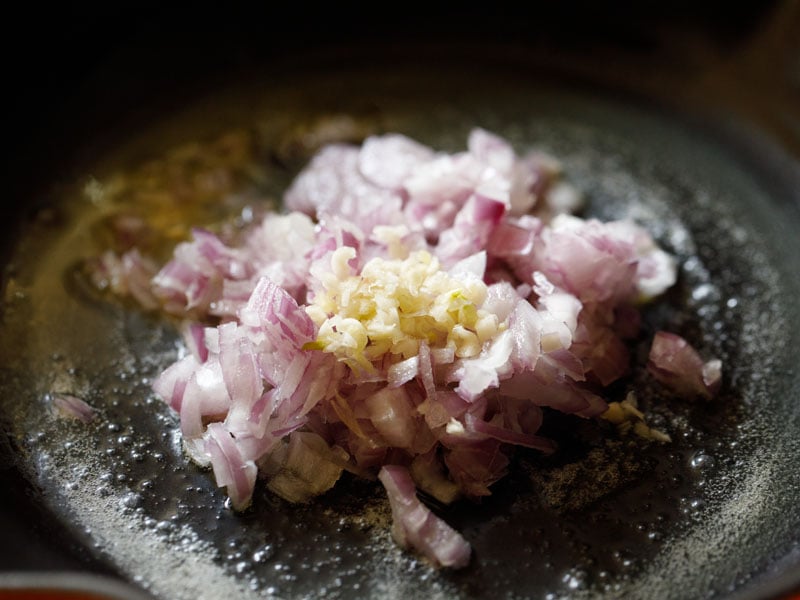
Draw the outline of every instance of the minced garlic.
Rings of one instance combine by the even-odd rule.
[[[414,251],[405,259],[374,258],[365,264],[359,275],[352,275],[349,262],[355,255],[353,248],[341,248],[332,253],[331,264],[333,276],[323,279],[324,290],[316,294],[306,311],[319,327],[317,339],[308,347],[333,353],[353,369],[372,370],[372,362],[389,353],[402,360],[417,355],[422,341],[432,348],[450,347],[458,358],[477,356],[486,341],[492,339],[502,328],[496,316],[480,308],[486,298],[487,286],[477,277],[456,278],[441,269],[439,261],[426,251]]]
[[[672,440],[669,435],[657,429],[649,427],[645,421],[645,415],[638,408],[638,403],[634,392],[629,392],[624,400],[620,402],[613,402],[609,403],[608,408],[600,417],[616,425],[619,431],[624,434],[632,431],[636,435],[642,438],[654,441],[662,442],[668,442]]]

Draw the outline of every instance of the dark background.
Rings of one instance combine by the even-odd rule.
[[[403,46],[429,44],[431,59],[455,44],[508,48],[510,52],[525,52],[544,69],[570,70],[589,76],[599,68],[636,80],[651,78],[654,71],[694,71],[736,55],[777,13],[798,12],[791,2],[581,2],[570,0],[562,2],[525,2],[524,8],[462,3],[447,9],[433,5],[395,4],[379,11],[338,5],[321,8],[299,3],[295,9],[289,2],[280,8],[176,5],[102,3],[96,7],[51,7],[34,3],[5,18],[2,53],[4,86],[11,107],[4,113],[6,138],[12,140],[13,170],[19,174],[19,162],[36,163],[70,154],[69,147],[92,131],[106,130],[175,106],[224,77],[239,74],[248,76],[261,65],[319,49],[369,48],[370,54],[402,53]]]

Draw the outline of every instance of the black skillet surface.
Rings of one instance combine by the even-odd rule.
[[[34,539],[38,553],[6,554],[6,568],[80,568],[120,574],[163,598],[236,596],[425,597],[592,597],[598,595],[665,598],[769,594],[770,580],[796,578],[800,517],[798,377],[792,349],[800,342],[797,269],[800,178],[787,133],[782,147],[755,126],[773,134],[785,106],[779,100],[774,111],[751,111],[746,122],[726,104],[711,120],[709,108],[728,88],[719,56],[671,71],[681,52],[647,54],[595,76],[574,45],[565,55],[531,54],[529,46],[507,45],[504,53],[463,45],[456,51],[435,46],[401,57],[395,50],[367,58],[360,50],[313,53],[264,66],[259,59],[276,54],[272,44],[254,59],[238,59],[232,76],[212,60],[203,83],[176,74],[185,91],[174,96],[148,96],[144,91],[174,89],[164,81],[137,88],[143,80],[163,78],[185,57],[180,34],[175,44],[125,44],[69,95],[52,120],[70,109],[97,128],[82,131],[66,124],[44,156],[58,159],[58,149],[72,148],[86,160],[67,159],[48,182],[66,184],[49,190],[43,206],[28,213],[6,274],[2,340],[4,426],[16,467],[3,476],[16,490],[4,498],[9,523],[24,514],[19,547]],[[396,549],[389,540],[382,494],[371,484],[348,482],[310,507],[291,507],[261,491],[250,513],[232,515],[207,474],[187,464],[176,445],[173,418],[150,394],[147,383],[177,352],[171,325],[92,295],[75,273],[76,260],[97,250],[96,222],[112,207],[78,194],[90,175],[101,181],[186,141],[213,139],[217,133],[241,126],[252,133],[262,171],[219,212],[203,213],[209,220],[279,193],[303,158],[287,149],[286,136],[333,114],[354,116],[369,130],[400,130],[442,149],[459,149],[473,123],[509,135],[520,149],[538,144],[564,160],[568,175],[590,198],[590,212],[605,217],[633,215],[682,259],[681,283],[661,307],[647,312],[649,327],[670,326],[726,361],[726,385],[717,403],[699,406],[670,402],[658,389],[645,388],[644,400],[675,442],[667,448],[650,448],[624,440],[606,441],[595,426],[552,417],[546,427],[564,448],[553,460],[525,454],[489,501],[480,506],[460,505],[443,514],[475,545],[476,562],[464,573],[437,573]],[[48,393],[75,392],[97,407],[100,417],[88,427],[63,421],[48,411]],[[139,111],[89,110],[80,101],[108,102],[128,93],[138,99]],[[155,71],[137,71],[127,84],[113,69],[142,62]],[[182,59],[157,69],[155,56],[167,46]],[[743,30],[755,38],[774,14],[768,11]],[[742,48],[724,36],[708,48],[735,54]],[[680,109],[651,95],[666,88],[682,98]],[[693,78],[693,84],[670,88],[679,74]],[[204,91],[203,101],[187,102],[188,91]],[[220,55],[229,58],[243,51],[237,44]],[[658,68],[646,78],[644,66],[655,60]],[[721,83],[704,81],[722,70]],[[639,93],[628,93],[636,75]],[[28,528],[42,514],[48,521]]]

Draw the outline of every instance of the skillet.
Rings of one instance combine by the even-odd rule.
[[[136,121],[119,129],[124,143],[92,138],[94,157],[80,179],[47,194],[51,200],[27,217],[6,271],[3,334],[3,415],[14,473],[28,482],[34,502],[56,523],[46,529],[64,534],[72,563],[135,581],[159,597],[285,596],[392,597],[573,596],[694,597],[758,594],[762,583],[796,571],[798,563],[798,383],[792,350],[798,341],[797,272],[798,172],[792,153],[762,134],[712,118],[701,107],[688,112],[572,78],[506,53],[501,60],[464,49],[438,68],[421,69],[413,56],[386,65],[345,53],[288,60],[261,74],[257,85],[231,85],[180,111],[155,101],[169,118],[136,135]],[[212,139],[221,130],[251,127],[266,172],[257,189],[259,197],[276,198],[301,159],[285,149],[286,134],[333,114],[355,115],[370,128],[402,131],[438,147],[456,149],[475,122],[508,135],[520,147],[535,143],[563,159],[570,177],[589,195],[591,213],[605,218],[633,214],[683,260],[681,284],[662,307],[647,314],[651,328],[669,322],[730,365],[721,399],[714,405],[665,405],[657,390],[649,391],[653,412],[670,427],[676,442],[666,450],[602,442],[593,427],[552,419],[547,426],[565,450],[551,461],[526,455],[488,503],[457,507],[445,515],[473,542],[478,559],[468,573],[436,573],[393,547],[385,528],[387,511],[373,485],[351,482],[309,507],[291,507],[263,493],[250,513],[232,515],[207,474],[187,465],[175,443],[173,418],[149,393],[148,382],[176,353],[173,325],[90,294],[75,271],[76,261],[95,248],[90,225],[99,219],[79,193],[89,172],[101,181],[117,168],[137,164],[185,140]],[[79,393],[98,409],[100,417],[87,427],[52,416],[47,399],[53,392]],[[614,482],[595,494],[593,475],[603,470]],[[103,145],[116,151],[101,161],[96,153]]]

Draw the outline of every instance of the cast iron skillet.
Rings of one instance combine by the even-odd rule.
[[[675,55],[646,54],[608,69],[572,46],[558,56],[517,43],[493,50],[481,45],[417,45],[334,48],[293,57],[270,46],[235,62],[233,75],[216,62],[202,66],[210,52],[153,67],[169,44],[124,46],[71,94],[52,118],[75,114],[98,129],[66,129],[60,145],[43,149],[41,158],[62,159],[42,196],[25,195],[21,234],[9,248],[3,311],[3,409],[8,481],[25,487],[36,512],[51,520],[33,536],[51,555],[44,565],[114,573],[164,598],[241,596],[425,597],[494,596],[768,597],[797,584],[800,515],[798,378],[793,351],[800,339],[797,269],[800,177],[789,134],[776,143],[774,123],[795,118],[777,96],[772,122],[759,119],[769,111],[738,113],[711,95],[731,84],[720,62],[669,67]],[[655,419],[673,435],[673,445],[657,448],[605,437],[593,425],[553,416],[545,427],[564,449],[551,459],[524,454],[491,499],[480,506],[461,505],[441,513],[472,541],[477,557],[468,572],[438,573],[393,547],[386,529],[386,506],[374,484],[349,481],[313,505],[295,508],[260,491],[251,511],[239,516],[228,511],[208,474],[188,465],[175,441],[173,416],[153,398],[147,383],[177,352],[173,325],[93,294],[80,274],[79,261],[98,249],[97,226],[109,207],[80,193],[92,175],[100,182],[187,141],[212,139],[233,127],[250,131],[263,172],[250,180],[223,213],[278,195],[304,158],[287,140],[332,116],[352,116],[369,131],[400,130],[441,149],[462,147],[468,127],[478,124],[509,136],[520,149],[537,144],[563,159],[569,177],[588,194],[591,214],[603,217],[634,216],[682,259],[681,282],[661,306],[646,313],[648,328],[670,327],[726,362],[726,382],[719,401],[703,406],[672,401],[641,377],[633,379]],[[99,417],[88,427],[56,417],[48,408],[51,393],[79,394],[98,409]],[[190,94],[151,96],[144,91],[176,92],[163,78],[179,64],[191,72]],[[85,109],[126,94],[139,97],[140,112]],[[747,33],[756,38],[784,8],[779,5]],[[142,66],[126,84],[115,68]],[[623,61],[619,46],[599,48]],[[721,71],[721,81],[713,85],[700,81]],[[676,86],[681,77],[694,76],[696,85]],[[742,49],[733,42],[719,43],[732,54]],[[663,101],[666,89],[681,101]],[[81,160],[62,155],[71,148]]]

